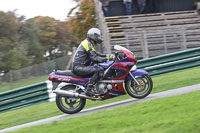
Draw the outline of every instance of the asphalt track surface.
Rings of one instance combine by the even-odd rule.
[[[94,112],[102,110],[111,109],[116,107],[123,106],[130,104],[132,104],[138,102],[144,102],[146,101],[155,99],[160,98],[172,96],[178,95],[194,91],[200,90],[200,84],[196,85],[191,86],[175,89],[162,92],[151,94],[145,98],[141,99],[136,99],[134,98],[117,102],[100,106],[95,107],[83,110],[81,112],[74,114],[70,115],[66,114],[61,115],[37,121],[24,124],[12,127],[0,130],[0,133],[5,133],[11,131],[17,130],[22,128],[34,126],[49,123],[55,121],[57,121],[74,117],[78,117],[78,116],[90,114]]]

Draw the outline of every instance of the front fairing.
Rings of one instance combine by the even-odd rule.
[[[114,49],[122,52],[126,55],[125,58],[120,60],[121,61],[125,62],[129,61],[133,62],[134,65],[137,64],[137,61],[134,54],[132,53],[134,52],[132,52],[126,48],[119,45],[115,45],[114,48]]]
[[[92,65],[94,66],[100,66],[104,68],[105,69],[106,69],[111,65],[112,65],[114,61],[110,61],[101,63],[95,64]]]

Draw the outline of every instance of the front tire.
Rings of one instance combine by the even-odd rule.
[[[67,114],[71,114],[79,112],[83,109],[86,103],[86,99],[84,98],[74,98],[63,96],[57,95],[56,98],[56,104],[59,109],[63,112]],[[62,86],[61,90],[72,91],[77,87],[73,85],[68,85],[63,87]]]
[[[142,75],[144,76],[140,76],[136,77],[137,82],[138,81],[140,85],[138,86],[133,79],[127,79],[125,83],[125,88],[127,92],[131,97],[140,99],[145,97],[149,95],[151,92],[153,87],[153,83],[151,77],[148,75]]]

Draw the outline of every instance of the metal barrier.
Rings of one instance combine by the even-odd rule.
[[[138,69],[143,69],[149,72],[150,75],[157,75],[169,72],[193,67],[198,66],[200,66],[200,48],[193,48],[195,49],[184,50],[186,51],[177,52],[160,56],[139,60],[137,65]],[[2,93],[0,93],[0,112],[3,112],[35,104],[48,101],[53,101],[55,98],[55,94],[52,93],[51,89],[52,87],[51,82],[40,82],[42,83],[35,84],[21,88],[16,89]]]
[[[0,94],[0,112],[5,112],[3,111],[11,110],[24,107],[27,106],[40,103],[43,102],[48,101],[49,98],[47,90],[47,86],[46,82],[42,82],[40,83],[39,83],[28,86],[22,88],[18,88],[13,90],[1,93]]]
[[[200,66],[200,48],[193,48],[195,49],[191,49],[183,51],[173,53],[159,56],[145,59],[141,60],[138,61],[138,66],[137,64],[138,69],[143,69],[149,72],[151,76],[152,75],[156,75],[165,73],[179,70],[193,67],[198,66]]]

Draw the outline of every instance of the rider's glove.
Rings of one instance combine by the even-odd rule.
[[[115,55],[113,54],[107,54],[107,59],[108,61],[113,60],[115,60]]]

